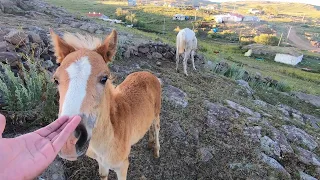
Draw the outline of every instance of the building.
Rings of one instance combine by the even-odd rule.
[[[247,11],[251,14],[255,14],[254,15],[263,13],[259,10],[257,9],[249,9],[249,11]]]
[[[217,23],[232,22],[240,22],[242,21],[244,17],[242,15],[234,13],[230,13],[226,15],[216,15],[214,16],[215,20]]]
[[[244,16],[242,21],[245,22],[260,22],[260,19],[256,16]]]
[[[177,14],[173,16],[173,20],[178,20],[182,21],[186,20],[186,16],[182,14]]]
[[[277,62],[283,63],[286,64],[295,66],[296,65],[302,61],[303,57],[303,55],[299,56],[296,56],[288,54],[282,54],[278,53],[278,55],[277,53],[274,60]]]

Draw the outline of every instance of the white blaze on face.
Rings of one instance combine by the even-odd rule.
[[[89,61],[88,57],[83,57],[71,64],[66,70],[68,72],[69,78],[69,84],[68,89],[65,96],[62,108],[61,114],[60,116],[66,115],[68,116],[79,115],[83,100],[85,98],[86,94],[87,82],[91,73],[91,65]]]

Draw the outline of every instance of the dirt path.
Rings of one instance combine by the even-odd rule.
[[[293,28],[292,27],[291,32],[289,36],[289,40],[298,48],[304,50],[311,50],[320,52],[320,48],[316,48],[311,45],[307,40],[300,37],[298,35],[295,29]]]

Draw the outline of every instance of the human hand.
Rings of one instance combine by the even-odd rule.
[[[80,122],[81,118],[77,116],[70,118],[66,116],[61,117],[53,122],[47,126],[36,131],[14,138],[2,138],[2,134],[5,127],[6,121],[4,116],[0,114],[0,179],[12,180],[33,179],[42,173],[53,161],[71,134],[76,128]]]

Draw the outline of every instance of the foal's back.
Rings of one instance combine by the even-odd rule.
[[[115,105],[111,105],[111,122],[115,122],[112,124],[118,124],[119,126],[126,127],[125,129],[129,129],[132,131],[127,132],[130,140],[130,144],[133,145],[143,137],[148,130],[152,123],[155,118],[160,115],[161,101],[161,86],[160,82],[157,77],[152,74],[148,72],[136,72],[131,74],[116,88]]]

